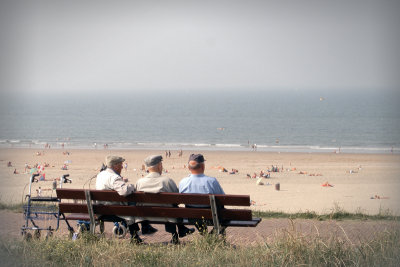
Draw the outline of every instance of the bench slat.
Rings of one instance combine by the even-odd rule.
[[[132,216],[139,217],[156,217],[179,218],[212,219],[211,209],[193,208],[165,207],[145,206],[133,206],[111,205],[98,205],[94,204],[93,209],[95,214],[110,215]],[[219,218],[222,220],[252,220],[251,210],[229,209],[221,209],[219,212]],[[88,210],[86,204],[68,203],[60,203],[59,208],[61,213],[80,213],[87,214]]]
[[[136,192],[125,197],[121,196],[116,192],[111,190],[90,190],[92,200],[121,202],[154,203],[177,204],[192,204],[209,205],[210,201],[208,194],[190,194],[168,193],[154,193]],[[217,205],[234,206],[250,206],[250,196],[246,195],[215,195]],[[85,200],[85,194],[83,189],[67,189],[64,188],[56,190],[58,199],[78,199]]]

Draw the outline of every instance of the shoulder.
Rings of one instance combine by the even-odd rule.
[[[138,179],[136,183],[138,184],[142,183],[147,179],[145,178],[140,178],[139,181]]]
[[[177,187],[177,186],[174,180],[168,177],[164,176],[162,176],[162,181],[167,184],[171,186]]]
[[[188,181],[190,178],[190,176],[185,176],[187,177],[182,178],[180,182],[180,183],[184,183]]]
[[[99,173],[97,177],[102,178],[107,178],[113,180],[117,180],[118,178],[122,178],[119,175],[112,171],[109,171],[108,169],[106,170],[105,170]]]
[[[166,180],[167,181],[172,180],[170,177],[161,175],[158,179]]]
[[[212,181],[216,181],[218,180],[214,177],[212,177],[205,175],[204,177],[208,180]]]

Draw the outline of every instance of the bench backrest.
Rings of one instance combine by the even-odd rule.
[[[172,207],[158,207],[157,204],[165,204],[206,205],[210,205],[210,195],[206,194],[191,194],[169,193],[154,193],[136,192],[126,197],[120,196],[117,192],[110,190],[95,190],[73,189],[63,189],[56,189],[58,199],[63,200],[85,200],[85,203],[72,203],[60,202],[59,207],[61,213],[88,213],[87,199],[85,191],[90,191],[90,201],[102,201],[123,202],[120,204],[117,203],[108,205],[96,204],[92,204],[94,214],[109,215],[119,215],[145,217],[156,217],[206,219],[213,219],[211,208],[194,208]],[[216,207],[225,206],[225,209],[218,209],[218,218],[221,220],[240,220],[247,221],[252,219],[251,210],[241,209],[232,209],[228,206],[237,206],[246,207],[250,206],[250,197],[247,195],[214,195]],[[154,206],[126,206],[127,202],[145,203],[154,204]]]

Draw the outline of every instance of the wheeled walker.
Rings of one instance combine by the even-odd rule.
[[[57,231],[59,228],[59,222],[61,217],[62,219],[64,215],[60,214],[58,205],[59,201],[57,197],[49,196],[42,196],[39,193],[38,196],[32,196],[32,184],[35,182],[39,182],[37,178],[40,174],[31,174],[29,182],[29,189],[28,193],[25,197],[26,203],[23,207],[24,211],[24,215],[23,213],[25,224],[21,228],[21,233],[24,238],[29,240],[33,237],[39,239],[42,231],[46,231],[46,238],[51,237],[54,231]],[[52,220],[56,220],[56,227],[48,226],[43,226],[44,223],[39,223],[39,221],[46,221]],[[62,187],[62,184],[67,182],[71,183],[71,180],[66,177],[70,176],[67,174],[62,176],[60,183],[60,187]],[[72,229],[68,223],[67,221],[68,229]]]

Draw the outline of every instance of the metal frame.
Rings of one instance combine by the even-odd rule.
[[[90,192],[89,190],[85,190],[85,195],[87,204],[88,212],[90,219],[90,231],[93,235],[95,232],[95,228],[96,224],[94,215],[92,202]]]
[[[222,228],[219,222],[218,212],[218,208],[217,207],[215,197],[214,195],[210,195],[209,197],[210,199],[210,203],[212,214],[213,222],[215,231],[217,235],[221,233]]]

